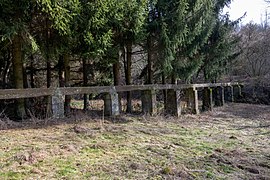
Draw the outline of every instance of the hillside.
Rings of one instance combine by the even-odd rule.
[[[250,179],[270,179],[270,106],[239,104],[230,104],[223,107],[197,116],[193,115],[185,115],[178,119],[171,117],[161,117],[125,116],[120,119],[104,120],[90,119],[83,115],[74,119],[66,119],[58,123],[47,122],[41,126],[37,125],[39,120],[32,120],[32,124],[26,123],[24,128],[10,129],[0,131],[0,179],[121,179]],[[1,129],[9,126],[11,122],[6,120],[0,120]]]

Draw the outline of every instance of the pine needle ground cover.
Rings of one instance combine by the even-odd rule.
[[[107,121],[86,119],[70,123],[65,123],[36,128],[25,128],[5,130],[0,131],[0,179],[270,179],[270,106],[239,104],[229,104],[231,105],[200,115],[185,115],[178,119],[167,117],[125,116],[120,120]]]

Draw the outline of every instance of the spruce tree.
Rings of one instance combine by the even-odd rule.
[[[49,19],[52,23],[52,27],[61,35],[65,35],[69,34],[70,30],[70,24],[75,14],[74,11],[78,6],[78,1],[75,0],[71,1],[62,1],[40,0],[35,1],[17,0],[4,0],[0,2],[1,15],[0,19],[1,35],[1,41],[9,41],[12,54],[13,74],[14,78],[14,82],[15,88],[19,89],[24,88],[24,81],[23,56],[25,48],[27,44],[32,43],[36,41],[35,37],[33,33],[35,30],[37,32],[38,27],[33,27],[33,21],[38,19],[35,17],[42,19],[42,15],[40,15],[40,9],[46,14],[48,15]],[[24,101],[23,99],[19,99],[16,108],[16,115],[19,117],[23,117],[26,115]]]
[[[219,77],[227,71],[229,67],[232,63],[231,62],[242,52],[239,50],[237,50],[237,45],[240,39],[240,37],[234,32],[237,26],[243,17],[241,17],[233,22],[229,18],[229,14],[222,14],[223,7],[228,5],[231,1],[217,1],[215,6],[215,10],[213,16],[214,27],[209,37],[203,46],[200,51],[200,57],[202,57],[202,64],[199,71],[203,73],[205,82],[216,82]]]
[[[123,0],[118,2],[118,6],[119,18],[113,18],[110,22],[113,28],[114,36],[114,44],[123,55],[126,85],[131,85],[132,83],[131,71],[132,59],[132,50],[133,46],[138,39],[143,31],[144,21],[146,17],[147,1],[145,0]],[[131,92],[127,92],[127,112],[131,112]],[[118,58],[114,64],[114,72],[119,74],[119,62],[120,58]],[[116,78],[120,75],[116,74],[114,75]]]
[[[7,0],[4,0],[0,2],[1,15],[0,19],[1,39],[2,42],[11,42],[8,44],[11,51],[12,56],[11,60],[12,60],[13,73],[14,87],[17,89],[24,89],[23,56],[23,46],[27,38],[29,38],[28,33],[28,27],[30,19],[31,9],[32,6],[31,1],[23,0],[15,0],[11,1]],[[15,113],[17,117],[22,118],[26,116],[25,104],[24,99],[18,99],[16,105],[15,109]]]
[[[156,1],[149,1],[149,13],[147,29],[150,41],[149,49],[148,53],[153,54],[153,49],[158,52],[158,61],[155,63],[159,65],[156,69],[160,69],[162,74],[170,77],[173,83],[177,77],[181,76],[182,66],[183,62],[189,57],[194,55],[199,48],[201,44],[203,44],[208,36],[212,26],[208,22],[212,19],[212,15],[214,7],[214,3],[212,1],[204,0],[188,1],[190,0],[176,0],[172,1],[162,0]],[[152,65],[151,61],[153,61],[152,55],[148,55],[148,75],[152,76]],[[207,23],[207,29],[205,27]]]
[[[218,78],[220,78],[222,74],[226,73],[230,65],[232,64],[231,61],[235,59],[241,52],[236,48],[239,41],[240,40],[236,33],[234,35],[234,29],[237,22],[228,20],[230,16],[226,15],[217,22],[213,31],[207,42],[202,49],[202,53],[204,57],[202,66],[201,70],[204,76],[205,82],[216,82]]]
[[[88,86],[88,75],[86,66],[89,59],[94,63],[102,62],[107,60],[102,58],[108,51],[108,50],[112,45],[112,41],[113,29],[110,24],[112,19],[118,19],[120,15],[117,13],[117,9],[118,1],[113,0],[111,1],[107,1],[103,0],[90,2],[85,0],[80,0],[80,5],[81,9],[79,14],[76,18],[74,22],[74,32],[73,39],[74,39],[73,43],[72,52],[82,58],[83,64],[83,86]],[[84,95],[84,109],[87,109],[88,103],[88,95]],[[95,70],[100,67],[96,66]],[[91,83],[94,84],[94,82]]]

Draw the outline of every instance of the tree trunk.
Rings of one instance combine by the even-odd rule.
[[[49,19],[47,17],[46,20],[46,33],[45,31],[46,35],[46,74],[47,88],[50,88],[51,86],[51,81],[52,71],[50,59],[49,52],[50,54],[49,49],[49,44],[50,32],[49,28],[50,28],[48,24]],[[46,116],[49,117],[53,116],[52,115],[52,100],[51,96],[47,96],[49,97],[46,97],[47,107],[47,112]]]
[[[5,89],[8,83],[8,74],[9,74],[12,63],[10,60],[10,53],[8,50],[7,54],[8,52],[8,59],[7,57],[6,62],[3,74],[2,80],[3,84],[2,88]]]
[[[15,35],[12,42],[12,56],[13,72],[15,87],[17,89],[23,89],[24,87],[23,69],[22,54],[22,46],[21,39],[19,35]],[[24,99],[18,99],[16,103],[16,104],[15,110],[16,116],[22,118],[26,116],[25,106],[25,102]]]
[[[128,42],[127,45],[127,51],[126,68],[126,85],[131,85],[131,72],[132,56],[132,42]],[[131,113],[132,111],[132,95],[131,91],[128,91],[127,94],[127,108],[126,112],[128,113]]]
[[[63,74],[64,70],[63,72],[64,68],[64,56],[62,55],[60,55],[58,61],[58,73],[59,83],[59,87],[64,87],[65,83],[64,82],[64,72]]]
[[[24,84],[24,88],[29,88],[29,85],[27,75],[25,64],[23,64],[23,78]],[[24,55],[23,58],[21,59],[24,59]],[[27,106],[26,105],[26,107],[27,107]]]
[[[50,32],[50,28],[48,24],[49,19],[47,17],[46,20],[46,33],[45,31],[46,35],[46,60],[47,76],[46,74],[47,82],[47,87],[48,89],[51,85],[51,63],[49,57],[49,44]]]
[[[204,81],[206,83],[208,83],[208,75],[205,68],[203,69]]]
[[[118,58],[116,63],[113,64],[113,72],[114,82],[114,86],[119,86],[120,84],[120,70],[121,66],[120,65],[121,55],[121,51],[119,50],[118,54]],[[122,107],[121,98],[122,98],[120,93],[118,93],[119,102],[120,112],[122,111]]]
[[[171,84],[177,84],[176,78],[174,72],[171,76]]]
[[[48,56],[49,50],[47,46],[46,59],[46,67],[47,75],[46,73],[47,88],[50,88],[51,87],[52,77],[52,71],[51,64],[49,58],[49,54]],[[47,104],[47,112],[46,116],[49,117],[53,116],[52,115],[52,100],[51,96],[47,96],[45,100]]]
[[[167,106],[167,90],[165,89],[164,88],[163,93],[164,105],[164,109],[167,109],[166,104]],[[162,72],[162,84],[166,84],[166,78],[164,72]]]
[[[46,66],[47,72],[46,76],[47,82],[47,88],[50,88],[51,86],[51,63],[47,60]]]
[[[34,58],[33,53],[30,57],[31,62],[30,63],[30,84],[31,88],[35,88],[34,77]]]
[[[51,86],[51,63],[50,63],[48,55],[46,55],[46,69],[47,73],[46,76],[47,84],[47,88],[50,88]],[[51,96],[47,96],[46,98],[47,108],[46,116],[49,117],[53,116],[52,115],[52,101]]]
[[[63,56],[64,64],[64,76],[65,80],[64,78],[65,87],[69,87],[71,86],[70,77],[70,58],[68,54],[67,53]],[[70,95],[66,95],[65,98],[65,113],[68,114],[70,113],[71,109],[70,105],[71,101],[71,97]]]
[[[113,70],[114,82],[115,87],[116,86],[120,85],[120,64],[119,59],[117,62],[113,64]]]
[[[88,82],[87,74],[86,63],[87,65],[86,60],[87,62],[86,58],[83,58],[83,86],[86,87]],[[89,105],[88,95],[86,94],[84,94],[84,104],[83,109],[86,110],[88,109]]]
[[[147,76],[147,84],[153,84],[153,49],[152,38],[150,34],[147,40],[148,52],[148,63],[147,70],[148,68],[147,73],[148,71]]]

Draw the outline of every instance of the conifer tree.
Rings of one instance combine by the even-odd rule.
[[[31,12],[31,8],[32,6],[31,1],[23,0],[15,0],[11,1],[7,0],[4,0],[0,2],[1,15],[0,20],[1,37],[1,41],[4,42],[4,41],[9,42],[9,46],[11,51],[12,57],[13,76],[14,84],[15,89],[24,89],[23,56],[23,45],[25,41],[29,36],[27,27],[29,23],[30,19],[29,19]],[[18,99],[16,104],[15,113],[17,117],[25,117],[26,113],[24,99]]]
[[[213,22],[214,18],[213,16],[214,2],[208,1],[191,1],[187,4],[186,15],[183,20],[183,24],[186,28],[186,33],[179,39],[183,41],[182,42],[178,40],[180,42],[176,44],[175,53],[175,57],[171,64],[172,64],[173,68],[171,72],[171,81],[173,84],[178,77],[183,80],[187,83],[192,74],[194,74],[199,68],[201,64],[201,58],[197,54],[199,50],[206,41],[210,34],[213,28]]]
[[[72,50],[73,53],[81,57],[83,61],[83,86],[88,86],[88,75],[86,67],[87,65],[87,60],[90,59],[96,63],[106,60],[102,58],[105,55],[112,44],[113,29],[111,25],[111,20],[120,18],[118,11],[118,1],[113,0],[111,1],[107,1],[103,0],[95,1],[90,2],[85,0],[80,0],[81,6],[80,14],[77,17],[74,23],[75,32],[73,37],[74,39]],[[88,104],[88,100],[87,95],[84,95],[84,109],[87,109]]]
[[[7,1],[9,0],[4,0],[0,2],[1,15],[0,19],[1,33],[1,41],[9,41],[12,54],[13,74],[14,78],[14,82],[15,88],[19,89],[24,88],[23,52],[27,44],[28,43],[32,43],[36,41],[33,37],[32,30],[36,27],[32,27],[33,16],[38,16],[40,15],[38,10],[40,9],[48,15],[49,19],[53,22],[52,27],[58,31],[60,35],[67,35],[70,31],[69,25],[74,15],[74,10],[78,6],[78,1],[75,0],[71,1],[62,1],[40,0],[35,1],[17,0]],[[17,101],[16,112],[17,117],[23,117],[26,115],[24,101],[22,98]]]
[[[232,60],[234,60],[237,56],[241,54],[241,51],[236,48],[237,45],[240,39],[236,33],[234,33],[235,29],[241,20],[244,16],[234,21],[229,20],[229,14],[221,14],[224,7],[228,5],[231,1],[222,0],[224,1],[217,1],[215,6],[215,10],[213,15],[214,19],[214,27],[209,37],[204,45],[200,51],[200,54],[202,58],[202,64],[199,73],[202,72],[204,76],[204,80],[207,82],[216,82],[218,78],[227,71],[230,65]]]
[[[112,19],[111,24],[113,28],[114,32],[114,45],[117,46],[123,55],[126,85],[131,85],[132,81],[131,73],[132,57],[132,48],[134,44],[138,39],[143,31],[144,21],[146,17],[147,1],[145,0],[123,0],[118,2],[118,6],[119,18]],[[127,112],[131,112],[131,92],[127,92]],[[118,74],[119,64],[119,57],[114,64],[114,72]],[[115,74],[116,79],[120,75]]]
[[[201,67],[201,71],[203,72],[204,78],[206,82],[216,82],[219,77],[223,74],[226,73],[230,65],[232,64],[231,61],[235,59],[241,52],[236,48],[239,41],[239,37],[233,32],[235,27],[239,23],[236,21],[230,21],[228,15],[224,15],[215,25],[215,27],[209,38],[207,42],[202,49],[203,59],[203,63]]]
[[[171,78],[174,83],[175,78],[181,75],[178,71],[181,71],[181,64],[188,56],[193,56],[206,39],[206,38],[211,30],[211,24],[207,23],[212,19],[214,4],[212,1],[202,0],[191,1],[187,0],[176,0],[172,1],[162,0],[156,1],[149,1],[149,13],[147,30],[150,41],[147,52],[153,54],[153,49],[158,52],[158,60],[156,63],[163,74],[171,77]],[[148,75],[152,77],[152,67],[153,55],[148,55]]]

